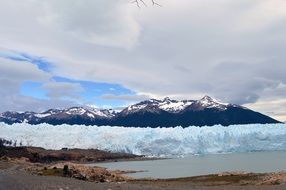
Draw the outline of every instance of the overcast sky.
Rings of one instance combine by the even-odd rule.
[[[177,99],[197,99],[207,94],[225,102],[241,104],[284,121],[286,117],[286,24],[286,0],[156,0],[163,7],[153,6],[146,0],[148,6],[139,8],[127,0],[0,0],[0,111],[13,110],[40,110],[78,105],[87,105],[97,107],[121,107],[148,98],[162,98],[167,96]]]

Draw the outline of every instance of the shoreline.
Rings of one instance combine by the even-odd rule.
[[[144,190],[167,190],[171,189],[186,190],[192,189],[197,190],[213,190],[228,189],[233,190],[240,189],[251,190],[255,189],[280,190],[286,189],[286,172],[276,173],[254,173],[232,172],[228,172],[217,174],[182,178],[162,179],[135,179],[123,177],[124,171],[113,171],[109,173],[104,169],[97,167],[93,168],[88,171],[79,164],[68,163],[66,162],[49,164],[51,165],[26,162],[28,160],[20,159],[18,160],[7,160],[9,161],[0,160],[0,181],[1,185],[0,189],[7,189],[11,190],[26,189],[32,190],[41,189],[45,190],[46,189],[82,189],[86,190],[97,189],[113,189],[124,190],[126,189],[135,190],[139,189]],[[72,165],[81,172],[88,172],[93,171],[93,178],[84,178],[67,177],[59,176],[56,172],[51,175],[48,173],[37,173],[37,170],[31,170],[31,168],[37,168],[42,172],[44,167],[48,167],[47,171],[61,171],[60,166],[65,166],[63,165],[70,164],[68,168],[73,169]],[[51,168],[57,166],[57,169]]]
[[[13,190],[22,189],[22,186],[27,187],[23,189],[60,189],[65,186],[69,189],[99,189],[117,189],[121,190],[128,189],[135,190],[140,189],[144,190],[155,189],[161,190],[170,189],[189,190],[191,186],[192,189],[209,190],[209,189],[218,190],[223,188],[232,189],[242,188],[246,190],[259,189],[265,189],[270,190],[279,189],[286,189],[286,172],[266,173],[227,172],[215,174],[179,178],[157,179],[148,178],[138,179],[125,176],[126,173],[142,172],[143,171],[120,170],[109,170],[105,168],[96,166],[87,166],[91,164],[124,161],[138,161],[159,160],[163,158],[152,158],[141,156],[118,153],[113,153],[91,149],[87,150],[77,149],[51,150],[47,150],[35,147],[0,147],[0,182],[2,186],[0,189],[9,189]],[[36,161],[31,155],[37,155]]]
[[[19,158],[23,158],[21,157],[27,158],[30,162],[35,163],[50,163],[55,162],[66,161],[83,164],[100,163],[107,162],[111,162],[135,160],[151,160],[143,155],[137,155],[125,153],[117,153],[95,149],[73,149],[63,148],[59,150],[50,150],[39,147],[35,147],[23,146],[19,147],[5,146],[0,147],[0,157]]]

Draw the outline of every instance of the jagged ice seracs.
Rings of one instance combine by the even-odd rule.
[[[72,125],[61,125],[55,126],[47,124],[32,125],[25,123],[9,125],[0,122],[0,138],[16,142],[17,145],[42,147],[48,149],[75,148],[93,148],[115,152],[123,152],[149,156],[183,156],[191,154],[210,154],[223,153],[242,152],[286,150],[286,124],[268,124],[234,125],[226,127],[218,125],[210,127],[199,127],[191,126],[187,128],[178,127],[168,128],[147,128],[96,126]]]

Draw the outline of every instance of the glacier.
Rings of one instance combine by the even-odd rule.
[[[115,152],[123,152],[149,156],[179,156],[199,154],[211,154],[224,153],[243,152],[266,151],[286,151],[286,124],[262,124],[240,125],[234,125],[226,127],[218,125],[210,127],[197,127],[191,126],[187,128],[178,127],[168,128],[147,128],[99,126],[69,125],[61,125],[55,126],[47,124],[32,125],[25,123],[11,125],[0,123],[0,138],[13,141],[17,145],[42,147],[48,149],[75,148],[82,148],[84,149],[93,148]]]

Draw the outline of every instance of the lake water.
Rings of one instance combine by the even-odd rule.
[[[120,170],[127,170],[144,171],[146,172],[141,172],[129,174],[127,176],[138,178],[171,178],[186,177],[218,173],[226,171],[243,171],[259,173],[268,172],[286,171],[286,152],[279,151],[281,152],[265,152],[243,153],[221,154],[212,155],[194,156],[190,156],[182,158],[167,159],[163,160],[143,161],[139,161],[117,162],[108,163],[92,164],[94,165],[104,167],[113,170],[119,169]]]

